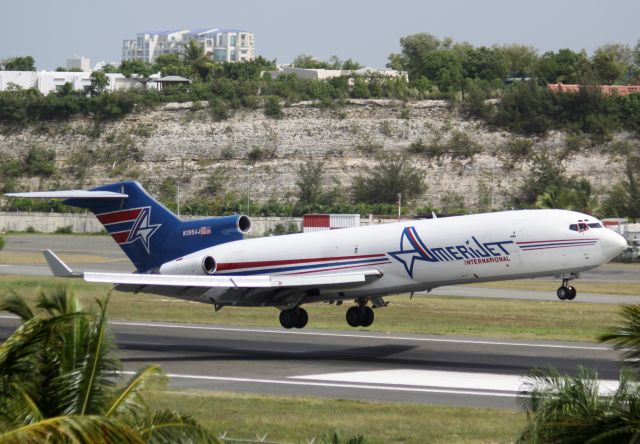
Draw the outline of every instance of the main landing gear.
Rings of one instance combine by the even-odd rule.
[[[568,285],[570,280],[569,278],[564,278],[562,282],[562,286],[558,288],[557,293],[557,297],[561,300],[572,300],[576,298],[577,293],[576,289],[572,286]]]
[[[305,327],[308,322],[308,314],[306,310],[302,308],[298,307],[294,307],[294,308],[282,310],[279,316],[279,320],[282,326],[287,329],[296,328],[300,329]]]
[[[346,313],[346,319],[348,324],[352,327],[368,327],[373,324],[374,318],[374,313],[371,307],[367,306],[361,302],[358,306],[354,306],[349,308]]]

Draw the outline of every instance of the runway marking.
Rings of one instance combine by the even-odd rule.
[[[131,321],[112,321],[109,323],[113,325],[156,328],[169,328],[193,330],[235,332],[286,335],[355,338],[422,342],[488,345],[540,348],[581,350],[602,351],[611,351],[610,348],[598,346],[588,346],[557,344],[543,344],[516,342],[510,342],[479,340],[452,339],[399,336],[367,334],[338,333],[324,332],[312,332],[247,328],[229,327],[202,326],[179,324],[153,323]],[[10,316],[0,316],[0,319],[17,319],[16,317]]]
[[[421,386],[454,389],[504,391],[513,392],[522,392],[523,384],[527,381],[527,376],[500,374],[441,371],[406,369],[359,371],[349,372],[320,374],[290,377],[294,379],[303,379],[349,383],[382,384],[390,385]],[[616,389],[619,381],[611,380],[599,380],[600,392],[610,392]]]
[[[174,374],[167,374],[169,378],[182,379],[207,380],[211,381],[230,382],[255,383],[281,385],[318,387],[339,388],[350,388],[370,390],[392,391],[405,392],[428,393],[463,395],[515,398],[519,397],[520,393],[499,393],[483,391],[459,390],[454,389],[450,390],[435,388],[403,387],[394,387],[381,385],[359,384],[340,383],[300,381],[264,379],[213,376],[199,375]],[[129,375],[133,375],[137,372],[125,371],[121,371],[120,374]]]
[[[544,344],[513,342],[436,338],[428,338],[401,336],[366,334],[336,333],[326,332],[311,332],[284,330],[258,329],[229,327],[201,326],[159,323],[151,323],[120,321],[112,321],[111,324],[125,326],[132,326],[156,328],[170,328],[187,329],[211,331],[219,331],[270,334],[307,336],[334,337],[391,340],[442,343],[453,343],[483,345],[492,345],[522,347],[528,347],[581,350],[610,351],[610,348],[597,346],[587,346],[556,344]]]

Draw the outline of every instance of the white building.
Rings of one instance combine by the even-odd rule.
[[[234,29],[202,28],[193,30],[184,29],[154,32],[148,32],[138,33],[135,40],[124,40],[122,48],[122,60],[126,61],[135,60],[141,60],[152,64],[159,55],[168,54],[182,54],[189,40],[197,40],[202,46],[207,56],[216,61],[225,61],[230,62],[254,60],[254,33],[242,30]]]
[[[90,59],[83,57],[75,56],[75,57],[67,59],[66,64],[66,69],[69,70],[75,69],[79,69],[84,72],[91,72],[91,66]]]
[[[47,94],[53,91],[59,90],[66,83],[70,83],[74,90],[84,91],[90,84],[90,72],[53,72],[43,71],[39,72],[25,71],[0,71],[0,91],[4,91],[13,87],[18,87],[22,89],[37,88],[42,94]],[[138,88],[142,88],[143,84],[133,78],[127,78],[123,75],[118,73],[106,73],[109,80],[107,90],[111,91]]]
[[[408,76],[407,72],[388,69],[378,69],[366,67],[356,70],[337,70],[317,69],[299,68],[288,66],[279,66],[277,71],[269,72],[274,80],[283,75],[295,74],[299,79],[314,80],[324,80],[337,77],[370,76],[380,76],[390,78],[401,78],[408,82]]]

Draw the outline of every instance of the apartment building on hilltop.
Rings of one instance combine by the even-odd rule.
[[[236,29],[201,28],[203,29],[182,29],[154,32],[150,31],[137,34],[136,39],[123,41],[122,52],[122,60],[128,61],[133,60],[141,60],[152,64],[157,56],[165,54],[182,54],[186,46],[190,40],[196,40],[204,49],[206,55],[215,61],[224,62],[250,61],[254,59],[254,34],[248,31]]]

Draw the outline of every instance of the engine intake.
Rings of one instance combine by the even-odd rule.
[[[159,270],[160,274],[181,275],[211,275],[215,273],[217,269],[217,261],[211,256],[207,255],[205,256],[188,256],[164,263]]]
[[[241,215],[237,220],[236,225],[237,228],[240,233],[245,234],[249,233],[251,229],[251,221],[249,217],[245,215]]]
[[[202,268],[205,273],[210,275],[215,273],[217,268],[217,264],[213,257],[209,256],[205,256],[202,261]]]

